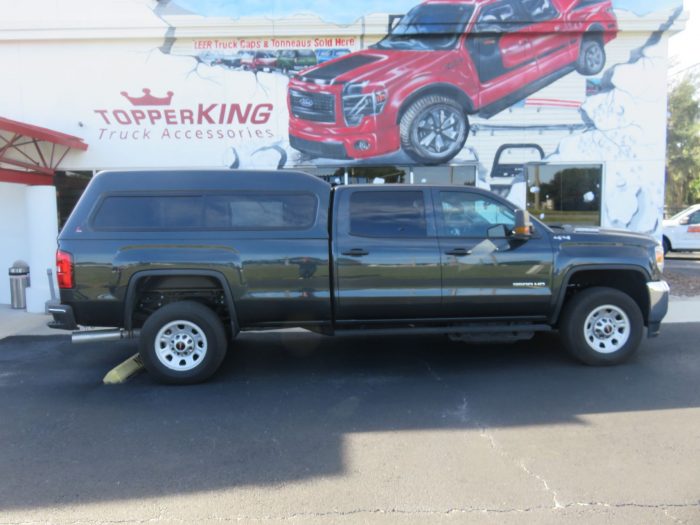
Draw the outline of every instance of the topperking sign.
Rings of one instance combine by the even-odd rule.
[[[272,103],[197,103],[193,105],[179,106],[175,103],[176,95],[172,90],[161,96],[154,95],[150,88],[142,88],[142,96],[133,96],[124,90],[120,93],[127,103],[124,107],[95,109],[99,124],[97,139],[101,141],[135,141],[174,140],[179,141],[224,139],[239,140],[273,138],[274,134],[271,128],[265,127],[270,121],[274,107]]]

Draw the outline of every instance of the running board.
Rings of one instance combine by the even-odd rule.
[[[522,332],[548,332],[552,331],[552,327],[544,324],[515,324],[511,325],[472,325],[437,327],[420,327],[372,328],[342,329],[333,331],[335,336],[378,336],[401,335],[434,335],[457,334],[504,334]]]

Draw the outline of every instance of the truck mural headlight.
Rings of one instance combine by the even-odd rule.
[[[342,99],[343,115],[348,126],[359,126],[364,117],[378,114],[382,112],[386,104],[388,97],[387,90],[381,89],[375,91],[363,92],[368,83],[363,81],[362,83],[348,83],[343,90]]]

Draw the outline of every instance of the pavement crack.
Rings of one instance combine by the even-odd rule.
[[[558,492],[552,487],[546,479],[529,468],[523,459],[517,459],[511,456],[497,441],[488,426],[473,416],[467,399],[465,396],[462,403],[455,413],[462,422],[470,422],[477,427],[480,436],[488,442],[492,450],[509,462],[515,465],[529,477],[537,481],[543,488],[545,492],[552,496],[552,509],[562,509],[566,506],[560,502],[558,498]]]

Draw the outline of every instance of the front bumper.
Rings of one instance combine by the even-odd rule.
[[[373,128],[372,119],[366,118],[370,124],[353,128],[346,128],[339,126],[314,126],[310,124],[300,125],[298,118],[290,123],[290,145],[301,152],[316,156],[337,159],[365,159],[395,152],[400,148],[398,129],[394,126],[381,133],[364,130]]]
[[[71,306],[61,304],[59,305],[49,307],[49,313],[53,316],[53,320],[47,323],[48,328],[73,331],[78,329],[73,310]]]
[[[655,337],[659,335],[661,322],[668,312],[670,289],[668,284],[664,281],[647,282],[647,287],[649,299],[648,332],[648,337]]]

